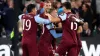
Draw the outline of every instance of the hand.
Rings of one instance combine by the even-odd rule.
[[[50,21],[52,20],[52,19],[51,15],[49,13],[45,13],[46,17],[47,15]]]
[[[80,24],[84,24],[84,22],[82,21],[80,21]]]
[[[45,13],[45,15],[49,17],[50,16],[52,16],[48,13]]]

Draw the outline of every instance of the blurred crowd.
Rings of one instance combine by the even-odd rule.
[[[72,12],[77,15],[80,19],[84,20],[83,29],[82,34],[81,32],[82,37],[92,36],[96,34],[94,33],[99,33],[100,31],[100,8],[99,4],[100,6],[100,1],[98,0],[69,0],[72,6]],[[6,36],[10,36],[13,30],[15,23],[15,18],[14,20],[15,16],[14,18],[15,14],[14,9],[14,5],[13,0],[0,0],[0,38],[1,36],[5,31]],[[20,4],[19,9],[20,7],[20,14],[27,13],[26,7],[28,6],[26,5],[33,3],[32,1],[28,1],[27,3],[23,4],[21,0]],[[40,2],[39,2],[36,0],[37,12],[37,14],[39,14],[43,13],[44,0],[43,0]],[[51,1],[53,6],[57,8],[59,10],[58,13],[58,14],[62,12],[62,8],[61,10],[62,5],[61,1],[57,0],[59,1],[52,2],[54,1]],[[59,24],[57,24],[58,29],[60,26],[60,28],[62,27],[60,22]],[[19,25],[19,32],[20,32],[22,31],[20,26],[22,25]],[[39,32],[38,34],[40,35],[41,28],[40,30],[39,28]],[[42,27],[40,26],[39,26],[40,28]],[[49,4],[48,7],[50,6]]]

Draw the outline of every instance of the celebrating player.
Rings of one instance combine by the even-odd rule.
[[[53,33],[55,32],[51,31],[54,27],[52,23],[48,24],[44,24],[43,27],[43,31],[41,36],[40,39],[38,47],[39,47],[39,56],[54,56],[53,51],[51,50],[55,49],[55,40],[54,36],[49,32],[53,32]],[[51,2],[47,1],[44,3],[44,9],[43,7],[44,11],[42,14],[40,14],[41,19],[42,18],[47,18],[48,20],[48,16],[44,15],[47,13],[50,13],[51,6]]]
[[[62,26],[63,32],[62,39],[58,47],[56,52],[61,56],[65,56],[65,55],[67,51],[67,56],[78,56],[79,52],[79,48],[78,43],[80,41],[77,37],[76,35],[78,34],[76,33],[77,27],[77,23],[75,22],[82,22],[82,21],[76,18],[75,15],[74,16],[71,12],[71,4],[69,2],[65,2],[63,5],[63,9],[65,13],[63,15],[59,15],[60,19],[56,17],[56,18],[53,17],[49,14],[46,15],[50,18],[51,23],[52,22],[57,22],[62,21]],[[81,45],[80,44],[80,46],[81,46]]]
[[[37,31],[37,23],[45,24],[49,24],[51,22],[47,19],[39,18],[38,16],[40,15],[35,16],[36,14],[36,8],[34,4],[31,4],[27,6],[27,8],[28,14],[26,14],[22,15],[23,29],[23,33],[22,42],[23,56],[38,56],[38,49],[36,41]]]

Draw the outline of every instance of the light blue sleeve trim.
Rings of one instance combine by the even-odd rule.
[[[50,32],[54,38],[57,38],[62,37],[62,33],[56,33],[56,31],[54,30],[50,30]]]
[[[53,28],[54,28],[54,24],[52,23],[49,24],[45,26],[49,29],[47,30],[49,30]]]
[[[34,17],[36,22],[42,24],[47,24],[51,23],[50,20],[46,19],[40,17],[40,15],[37,15]]]
[[[22,14],[18,16],[19,20],[21,20],[23,15],[25,14]]]
[[[44,12],[44,8],[43,7],[40,11],[40,15],[41,14]]]
[[[64,21],[65,21],[67,17],[67,14],[65,12],[63,15],[59,15],[59,16],[63,22]]]

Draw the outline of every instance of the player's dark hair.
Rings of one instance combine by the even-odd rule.
[[[71,3],[69,2],[65,2],[64,4],[63,2],[63,6],[67,9],[71,9]]]
[[[32,10],[33,9],[36,7],[35,4],[30,4],[27,6],[27,10],[29,14]]]

